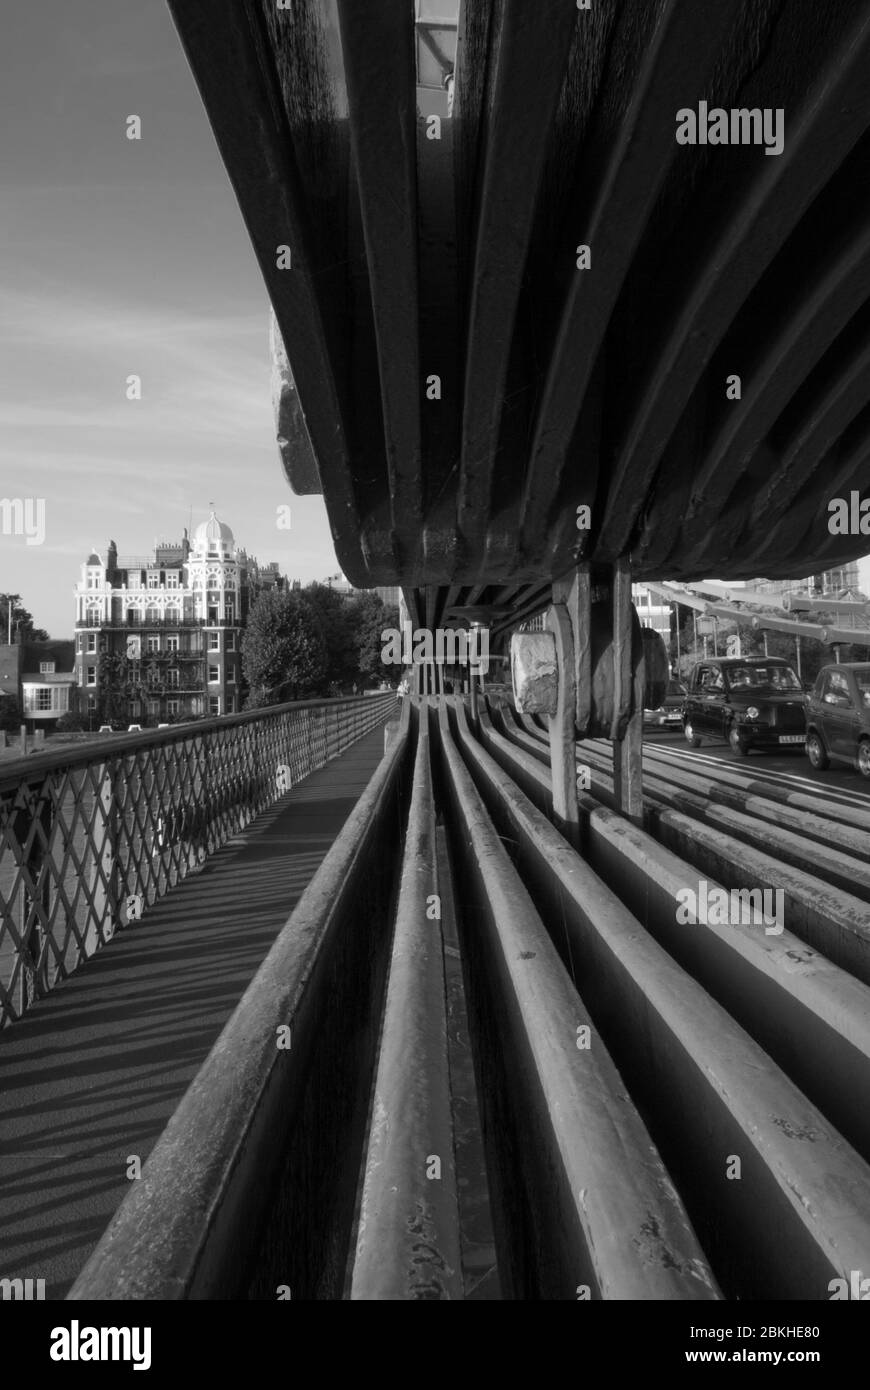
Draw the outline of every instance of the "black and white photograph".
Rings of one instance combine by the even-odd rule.
[[[44,1375],[259,1376],[321,1330],[292,1305],[344,1301],[574,1302],[570,1329],[607,1373],[737,1363],[844,1373],[868,1322],[831,1304],[870,1300],[870,0],[8,0],[0,52],[0,1297],[6,1371]],[[495,1330],[499,1353],[532,1329]]]

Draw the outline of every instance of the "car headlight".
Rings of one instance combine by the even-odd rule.
[[[752,720],[758,720],[760,712],[756,706],[749,706],[745,712],[746,718]]]

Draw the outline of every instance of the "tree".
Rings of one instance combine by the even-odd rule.
[[[400,673],[397,669],[385,666],[382,660],[383,632],[388,629],[399,629],[399,612],[396,606],[386,607],[378,594],[371,592],[366,592],[353,599],[350,605],[352,623],[355,637],[357,668],[364,684],[377,684],[386,679],[394,682],[398,680]]]
[[[250,689],[245,708],[256,708],[310,695],[325,681],[328,658],[326,642],[317,612],[301,591],[273,589],[261,593],[250,610],[242,645],[243,672]]]
[[[324,584],[312,583],[301,591],[304,599],[309,603],[319,619],[327,649],[327,663],[323,684],[324,688],[336,685],[341,688],[348,688],[358,677],[358,656],[352,609],[353,603],[339,592]]]
[[[12,626],[13,640],[20,642],[32,642],[49,641],[49,636],[46,630],[35,627],[32,616],[21,603],[20,594],[0,594],[0,642],[6,643],[9,631],[9,605],[12,604]]]

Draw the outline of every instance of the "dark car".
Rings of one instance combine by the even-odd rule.
[[[686,695],[686,688],[678,681],[671,679],[668,683],[665,697],[661,705],[655,709],[643,709],[643,722],[648,725],[678,728],[682,723],[682,713]]]
[[[842,663],[823,666],[807,701],[807,729],[806,752],[814,769],[824,770],[831,760],[849,763],[865,777],[870,777],[870,663]]]
[[[806,737],[805,697],[800,680],[788,662],[778,658],[735,658],[702,661],[693,668],[684,707],[683,726],[686,739],[694,747],[699,746],[702,736],[727,740],[737,756],[745,756],[751,748],[771,748],[786,745],[804,745]]]

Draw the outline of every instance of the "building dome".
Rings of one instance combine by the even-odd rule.
[[[101,561],[99,556],[96,551],[92,551],[89,556],[86,562],[87,565],[100,565]]]
[[[205,547],[218,543],[231,548],[234,544],[234,536],[230,527],[218,520],[213,509],[208,520],[200,524],[194,532],[193,543],[196,548]]]

